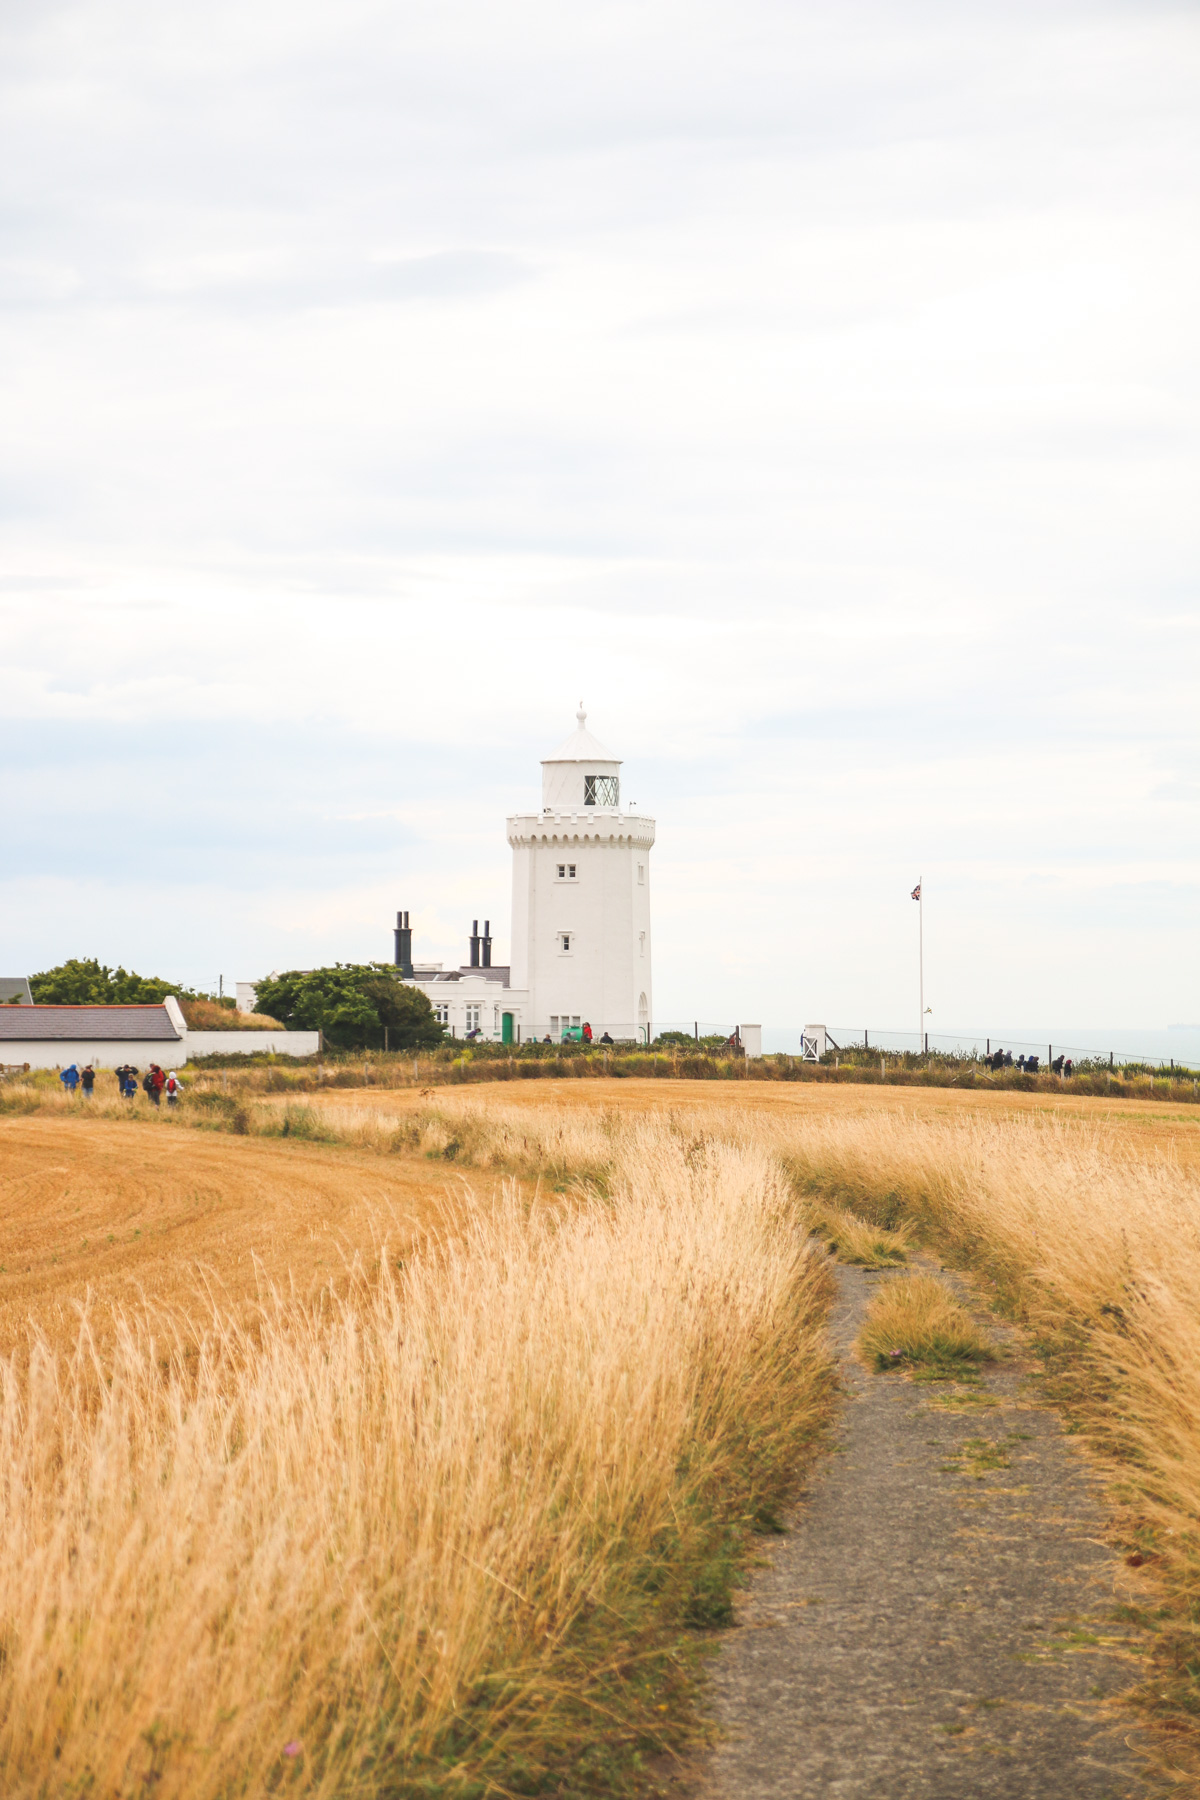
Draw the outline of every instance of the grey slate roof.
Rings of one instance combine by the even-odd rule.
[[[462,965],[459,969],[445,970],[430,970],[414,967],[412,980],[422,984],[431,983],[456,982],[464,978],[479,977],[495,982],[506,987],[510,986],[510,965],[493,965],[477,967]]]
[[[95,1005],[66,1006],[36,1004],[31,1006],[0,1006],[0,1041],[98,1040],[161,1041],[177,1044],[180,1040],[164,1005],[159,1004],[114,1006]]]
[[[28,977],[0,977],[0,1004],[10,1003],[14,1000],[27,1005],[33,1002]]]

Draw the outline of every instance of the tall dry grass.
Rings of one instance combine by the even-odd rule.
[[[606,1135],[610,1196],[581,1191],[529,1212],[511,1186],[428,1252],[311,1309],[277,1296],[252,1327],[133,1311],[124,1317],[115,1350],[102,1358],[85,1321],[74,1354],[56,1355],[44,1343],[0,1369],[0,1787],[7,1796],[147,1793],[186,1800],[280,1791],[324,1795],[516,1792],[568,1777],[580,1793],[597,1781],[596,1746],[643,1739],[680,1670],[674,1653],[683,1621],[718,1617],[735,1541],[758,1509],[772,1506],[820,1420],[829,1372],[817,1332],[824,1285],[778,1163],[765,1151],[647,1126]]]
[[[473,1168],[538,1176],[551,1182],[572,1179],[605,1181],[618,1143],[627,1135],[628,1126],[616,1109],[580,1111],[550,1105],[506,1109],[501,1102],[482,1105],[440,1093],[437,1102],[400,1115],[382,1108],[323,1101],[320,1105],[287,1104],[256,1108],[250,1125],[257,1132],[320,1139],[383,1153],[415,1152]],[[694,1136],[705,1131],[702,1121],[689,1119],[682,1126],[670,1116],[659,1120],[657,1129]]]

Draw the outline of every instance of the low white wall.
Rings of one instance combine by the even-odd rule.
[[[190,1058],[216,1054],[251,1054],[255,1052],[267,1052],[296,1057],[315,1055],[320,1049],[320,1033],[316,1031],[253,1031],[236,1029],[227,1031],[190,1030],[187,1034],[185,1056]]]
[[[29,1064],[31,1068],[64,1068],[74,1062],[81,1068],[89,1062],[96,1068],[111,1069],[129,1062],[144,1072],[152,1060],[167,1070],[180,1067],[187,1061],[188,1049],[185,1041],[153,1040],[0,1040],[0,1064],[15,1066]]]
[[[314,1055],[321,1049],[319,1032],[285,1031],[230,1031],[188,1031],[183,1041],[157,1040],[0,1040],[0,1065],[18,1067],[27,1064],[32,1068],[64,1068],[73,1063],[107,1069],[130,1063],[143,1072],[153,1060],[165,1069],[180,1068],[193,1057],[215,1054],[250,1054],[258,1050],[296,1057]]]

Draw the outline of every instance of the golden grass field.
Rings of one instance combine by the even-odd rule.
[[[1193,1109],[1055,1095],[877,1087],[619,1080],[254,1097],[230,1134],[202,1107],[203,1076],[175,1116],[30,1096],[29,1111],[0,1118],[2,1523],[0,1527],[0,1788],[6,1794],[304,1795],[529,1792],[569,1771],[579,1793],[612,1791],[607,1756],[683,1740],[687,1624],[714,1620],[756,1514],[774,1509],[828,1409],[821,1238],[849,1258],[895,1260],[917,1243],[971,1273],[979,1296],[1019,1319],[1044,1348],[1055,1389],[1112,1487],[1114,1531],[1136,1561],[1132,1598],[1161,1613],[1145,1707],[1175,1729],[1162,1759],[1184,1779],[1200,1697],[1200,1122]]]
[[[1132,1151],[1170,1148],[1181,1161],[1200,1167],[1200,1109],[1143,1100],[964,1089],[749,1082],[736,1085],[703,1080],[617,1079],[591,1078],[488,1084],[430,1089],[339,1089],[327,1095],[305,1095],[306,1103],[328,1108],[359,1108],[404,1118],[433,1105],[440,1110],[477,1108],[515,1113],[558,1111],[580,1118],[614,1111],[623,1117],[684,1111],[698,1119],[757,1118],[794,1122],[898,1115],[916,1121],[1053,1119],[1092,1132],[1105,1129]],[[284,1097],[264,1097],[263,1104],[286,1105]]]
[[[99,1326],[112,1302],[201,1306],[210,1291],[226,1309],[254,1301],[264,1282],[291,1286],[306,1299],[358,1253],[372,1260],[381,1234],[401,1253],[455,1202],[452,1172],[418,1157],[384,1163],[349,1151],[220,1134],[189,1133],[184,1144],[154,1121],[93,1120],[74,1115],[40,1113],[0,1120],[0,1206],[3,1222],[0,1282],[0,1350],[12,1349],[31,1319],[57,1342],[75,1336],[80,1308],[90,1294]]]

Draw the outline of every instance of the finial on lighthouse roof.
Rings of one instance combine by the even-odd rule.
[[[576,715],[577,723],[576,729],[551,757],[542,759],[544,763],[550,762],[595,763],[611,764],[616,769],[621,759],[613,757],[586,729],[586,712],[581,701]]]

